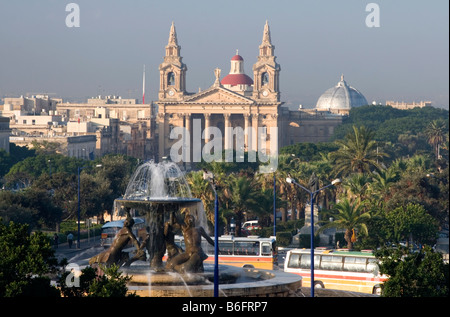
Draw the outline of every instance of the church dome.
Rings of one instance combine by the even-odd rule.
[[[241,56],[237,54],[238,55],[233,56],[231,60],[234,61],[232,60],[236,60],[243,61],[243,60],[242,56]]]
[[[236,55],[231,58],[231,66],[230,73],[221,80],[221,84],[225,86],[225,87],[229,87],[241,85],[249,85],[247,86],[253,85],[253,80],[249,76],[245,74],[244,69],[244,59],[237,52]]]
[[[368,104],[366,98],[356,89],[348,85],[344,79],[344,77],[342,74],[341,80],[337,85],[329,89],[324,93],[319,98],[316,105],[316,109],[323,110],[349,110],[352,108],[362,106]]]
[[[229,74],[222,79],[221,84],[224,85],[229,85],[233,86],[240,85],[253,85],[253,81],[248,75],[244,74]]]

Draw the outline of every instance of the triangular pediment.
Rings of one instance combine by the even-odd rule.
[[[247,97],[243,96],[238,93],[232,91],[222,87],[214,87],[190,96],[183,101],[183,103],[196,104],[247,104],[249,105],[254,103],[254,101]]]

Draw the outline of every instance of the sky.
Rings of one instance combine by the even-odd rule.
[[[83,101],[98,95],[119,95],[125,98],[142,98],[142,80],[143,64],[146,68],[146,102],[156,100],[159,87],[159,65],[163,60],[171,23],[175,23],[183,61],[187,66],[186,84],[189,93],[208,88],[214,83],[214,68],[222,68],[222,78],[230,71],[230,58],[235,55],[237,48],[244,59],[244,71],[253,78],[252,66],[256,61],[262,39],[264,24],[268,19],[277,62],[281,65],[280,82],[281,98],[288,106],[296,108],[300,103],[306,108],[314,106],[322,93],[337,84],[342,73],[347,83],[360,91],[370,103],[374,101],[384,104],[387,100],[411,102],[431,101],[435,107],[449,108],[449,0],[276,0],[170,0],[0,0],[0,98],[43,93],[69,101]],[[80,27],[68,27],[65,20],[72,12],[65,9],[70,2],[79,6]],[[377,12],[365,8],[370,3],[378,4],[379,27],[367,27],[366,17]]]

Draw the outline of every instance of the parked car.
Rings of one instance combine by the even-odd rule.
[[[250,220],[252,221],[247,221],[243,224],[242,228],[248,231],[254,230],[261,229],[261,227],[258,223],[258,220]]]

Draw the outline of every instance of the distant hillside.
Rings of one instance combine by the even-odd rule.
[[[349,116],[344,120],[343,124],[335,129],[333,140],[344,138],[347,133],[351,131],[353,125],[360,126],[364,126],[375,131],[375,140],[396,143],[400,134],[409,134],[416,135],[425,131],[425,129],[430,122],[437,119],[442,119],[446,121],[448,129],[449,115],[448,110],[431,107],[420,108],[416,108],[408,110],[400,110],[389,106],[375,105],[370,105],[351,109]]]

